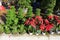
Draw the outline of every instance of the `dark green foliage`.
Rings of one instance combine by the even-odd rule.
[[[31,1],[29,0],[19,0],[18,3],[18,5],[19,3],[21,7],[28,7],[30,5]]]
[[[54,8],[56,4],[56,0],[42,0],[41,5],[41,9],[46,9],[47,13],[48,14],[52,14]]]
[[[53,13],[53,10],[49,9],[47,9],[47,14],[45,15],[49,15]]]

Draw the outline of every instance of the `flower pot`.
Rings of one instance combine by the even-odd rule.
[[[60,31],[57,31],[57,34],[60,34]]]
[[[51,34],[54,34],[54,32],[51,32]]]
[[[59,34],[60,34],[60,30],[56,29],[56,33]]]
[[[37,36],[40,34],[36,33]]]
[[[50,31],[50,34],[54,34],[55,32],[54,31]]]
[[[44,32],[42,32],[42,35],[46,35],[46,33]]]
[[[29,33],[29,35],[33,35],[33,33]]]

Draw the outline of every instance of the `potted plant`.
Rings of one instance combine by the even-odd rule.
[[[59,24],[57,29],[56,27],[56,30],[57,34],[60,34],[60,26]]]

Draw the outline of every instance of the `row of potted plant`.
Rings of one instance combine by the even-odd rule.
[[[17,13],[15,10],[16,10],[14,6],[11,6],[10,9],[7,10],[6,19],[5,24],[1,24],[0,27],[0,33],[6,32],[4,33],[8,34],[12,33],[13,34],[19,34],[17,33],[21,34],[25,33],[29,33],[30,35],[35,34],[37,35],[42,34],[44,35],[48,33],[54,34],[55,33],[60,34],[60,17],[56,15],[52,14],[53,13],[53,9],[55,6],[56,0],[51,1],[53,0],[49,0],[50,1],[48,2],[48,0],[46,2],[47,2],[50,3],[45,7],[47,8],[46,11],[47,14],[45,15],[46,14],[42,15],[40,13],[41,11],[38,7],[35,12],[34,14],[33,12],[33,8],[30,3],[32,2],[29,0],[25,1],[27,0],[23,1],[25,0],[19,0],[18,3],[20,6]],[[44,6],[43,5],[43,7],[44,7]]]
[[[24,24],[26,24],[24,25],[30,28],[29,30],[32,32],[33,32],[32,28],[35,29],[35,33],[36,31],[39,35],[41,32],[49,32],[47,33],[55,32],[56,33],[57,31],[59,34],[60,31],[60,18],[59,20],[60,17],[56,15],[52,16],[54,15],[49,15],[51,16],[48,16],[45,18],[41,16],[37,16],[30,18],[27,19]],[[59,32],[58,32],[58,31],[59,31]]]
[[[18,13],[15,12],[15,10],[14,6],[10,6],[12,7],[8,10],[7,9],[8,13],[7,15],[6,13],[6,20],[5,24],[1,25],[0,26],[0,33],[6,32],[4,33],[9,34],[11,33],[14,34],[20,33],[18,34],[29,33],[30,35],[34,34],[39,35],[37,34],[41,34],[45,35],[45,32],[47,34],[48,33],[52,33],[50,34],[56,33],[60,34],[59,31],[60,33],[60,17],[56,15],[50,15],[44,16],[40,15],[40,11],[42,11],[40,9],[36,9],[36,12],[34,16],[32,12],[32,8],[31,5],[28,9],[27,13],[25,15],[24,13],[23,9],[24,10],[23,8],[19,8]],[[30,13],[31,13],[31,14],[30,15]]]

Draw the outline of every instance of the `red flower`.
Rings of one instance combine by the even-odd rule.
[[[50,15],[49,14],[48,19],[52,19],[53,17],[54,16]]]
[[[35,24],[39,24],[38,23],[35,19],[36,18],[32,18],[32,20]]]
[[[46,25],[46,31],[50,31],[53,27],[53,24],[50,24]]]
[[[32,27],[36,28],[36,26],[35,22],[31,20],[29,23]]]
[[[46,19],[44,20],[46,24],[49,24],[49,21]]]
[[[40,25],[40,30],[43,31],[44,31],[45,27],[45,25],[43,24]]]
[[[57,21],[59,18],[59,16],[55,15],[54,16],[54,17]]]
[[[36,16],[37,17],[34,19],[39,19],[37,20],[42,21],[42,17],[40,16]]]
[[[34,22],[35,22],[35,18],[30,19]]]
[[[35,20],[39,20],[37,21],[42,23],[40,24],[43,24],[43,20],[41,16],[36,16]]]
[[[24,24],[27,25],[29,24],[30,18],[26,20]]]
[[[58,24],[60,24],[60,20],[57,20]]]

